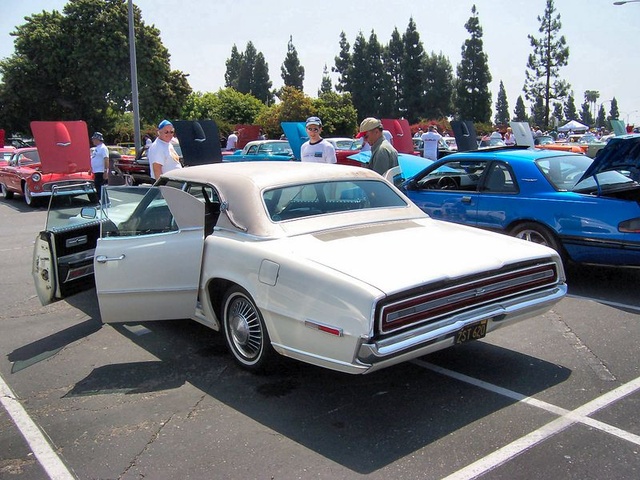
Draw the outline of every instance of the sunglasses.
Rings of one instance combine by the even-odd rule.
[[[317,132],[319,131],[319,128],[313,127],[307,127],[307,129],[308,131]]]
[[[175,131],[173,130],[169,130],[167,131],[163,131],[160,133],[165,134],[174,134]]]

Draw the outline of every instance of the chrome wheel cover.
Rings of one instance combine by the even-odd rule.
[[[238,295],[230,301],[227,314],[227,325],[228,335],[234,349],[243,361],[251,362],[258,359],[263,347],[263,332],[260,320],[258,314],[253,305],[246,297]]]

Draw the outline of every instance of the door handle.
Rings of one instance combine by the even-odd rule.
[[[120,256],[116,257],[107,257],[103,255],[97,256],[95,260],[99,263],[105,263],[111,261],[117,261],[122,260],[125,258],[125,254],[121,254]]]
[[[464,196],[461,198],[461,202],[466,204],[470,204],[472,199],[471,198],[470,196]]]

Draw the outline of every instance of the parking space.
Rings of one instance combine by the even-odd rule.
[[[640,319],[636,294],[640,272],[581,267],[569,268],[571,295],[545,315],[499,331],[481,341],[469,343],[366,376],[351,376],[285,360],[278,372],[263,377],[244,372],[233,363],[219,335],[192,321],[174,321],[110,326],[101,324],[94,290],[44,308],[40,306],[30,282],[31,244],[44,219],[44,211],[11,208],[11,201],[0,201],[0,222],[13,228],[0,231],[1,285],[5,293],[0,301],[0,374],[28,416],[41,428],[51,450],[75,478],[332,478],[500,479],[509,478],[637,478],[640,473],[640,425],[637,414],[640,404]],[[0,413],[0,478],[47,478],[47,473],[5,408]]]

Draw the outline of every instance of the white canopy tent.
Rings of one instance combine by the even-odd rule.
[[[585,131],[589,129],[589,127],[575,120],[572,120],[560,127],[558,129],[559,132],[578,131]]]

